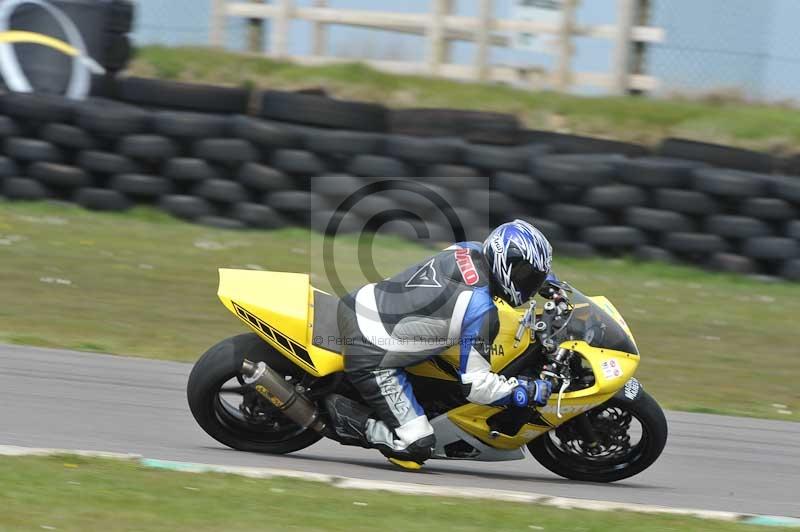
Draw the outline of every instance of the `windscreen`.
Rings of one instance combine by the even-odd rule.
[[[594,347],[610,349],[638,355],[638,350],[630,335],[623,328],[608,312],[581,293],[574,289],[570,299],[574,307],[571,318],[567,326],[566,332],[568,337],[575,340],[582,340]]]

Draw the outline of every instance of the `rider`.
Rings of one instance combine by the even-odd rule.
[[[419,363],[460,342],[460,363],[457,369],[466,399],[472,403],[521,406],[546,404],[552,390],[549,381],[507,377],[491,372],[490,362],[491,346],[499,329],[498,313],[492,299],[495,295],[513,306],[520,306],[535,294],[551,276],[552,247],[542,233],[525,221],[516,220],[497,227],[482,244],[477,242],[460,243],[386,280],[364,286],[342,300],[338,309],[338,323],[344,346],[344,363],[347,376],[368,407],[340,395],[331,395],[326,400],[334,438],[344,444],[378,449],[392,461],[406,467],[417,467],[431,456],[435,443],[434,430],[414,395],[403,368]]]

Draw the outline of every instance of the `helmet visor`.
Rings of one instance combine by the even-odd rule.
[[[531,298],[541,287],[544,283],[547,276],[547,272],[543,272],[536,269],[529,263],[523,260],[518,262],[512,266],[510,278],[515,288],[520,294],[522,303]]]

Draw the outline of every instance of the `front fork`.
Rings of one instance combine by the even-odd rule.
[[[581,438],[582,441],[586,444],[587,450],[591,450],[599,448],[599,442],[595,431],[588,417],[588,411],[575,418],[576,429]]]

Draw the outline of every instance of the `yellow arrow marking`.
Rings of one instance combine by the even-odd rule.
[[[9,43],[27,43],[38,44],[55,49],[67,55],[75,57],[80,55],[79,50],[69,44],[55,38],[41,34],[24,31],[10,31],[0,33],[0,42]]]

